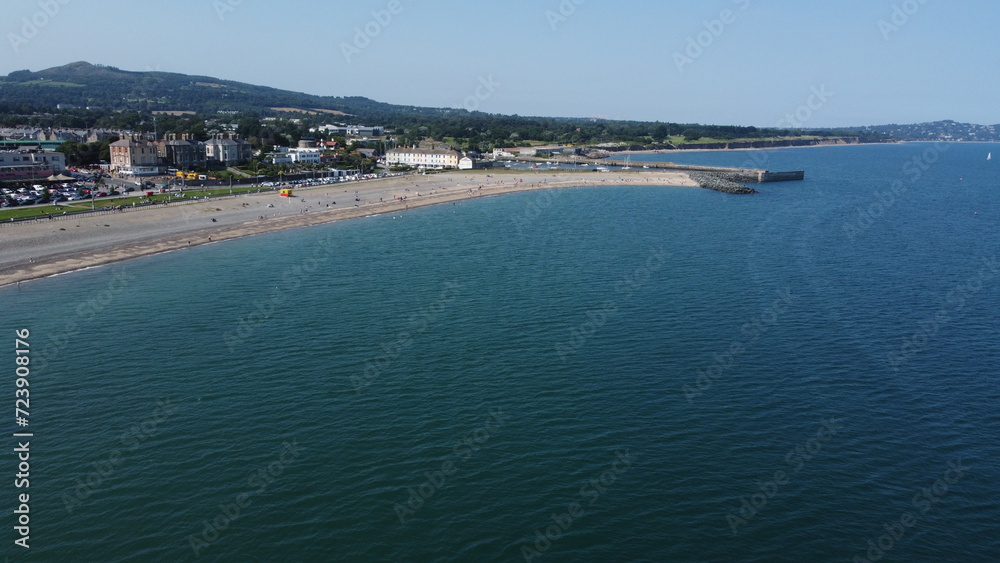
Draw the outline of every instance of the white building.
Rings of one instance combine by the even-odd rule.
[[[228,166],[252,159],[252,148],[250,144],[245,141],[239,139],[235,139],[230,135],[217,135],[204,143],[206,160],[208,162]]]
[[[329,134],[341,136],[350,136],[367,137],[382,136],[384,133],[384,127],[380,126],[346,125],[323,125],[323,126],[311,128],[310,131],[315,132],[324,131]]]
[[[449,149],[395,148],[386,152],[386,161],[388,165],[404,165],[429,168],[458,168],[461,156],[459,152]]]
[[[65,170],[65,155],[59,152],[28,149],[20,149],[16,150],[0,150],[0,179],[43,178]]]
[[[314,148],[290,148],[287,153],[291,159],[291,162],[300,163],[313,163],[317,164],[321,162],[321,153],[320,149]]]
[[[288,152],[274,152],[266,154],[266,158],[274,164],[280,164],[287,163],[289,164],[293,162],[292,157]]]
[[[279,164],[286,163],[290,164],[295,163],[304,164],[302,163],[317,164],[322,163],[322,153],[321,149],[315,148],[291,148],[275,146],[273,152],[267,153],[266,157],[275,164]]]

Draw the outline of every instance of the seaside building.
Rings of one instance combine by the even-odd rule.
[[[519,149],[520,156],[530,156],[545,157],[555,155],[574,155],[580,153],[580,148],[569,145],[545,145],[547,146],[525,147]]]
[[[36,149],[17,149],[13,150],[0,150],[0,179],[6,180],[25,179],[42,179],[65,170],[65,155],[59,152]]]
[[[111,137],[123,138],[128,132],[103,129],[69,129],[65,128],[53,129],[47,129],[27,127],[0,128],[0,138],[11,140],[51,142],[63,142],[67,141],[84,142],[94,142],[103,141]]]
[[[160,173],[159,156],[156,145],[150,141],[140,139],[134,136],[130,136],[110,144],[110,170],[124,175],[155,175]]]
[[[482,162],[467,155],[463,157],[459,160],[458,168],[461,170],[466,170],[477,169],[481,167]]]
[[[382,136],[384,133],[384,127],[380,126],[346,125],[323,125],[323,126],[311,128],[310,131],[315,132],[326,132],[327,134],[341,136],[368,137]]]
[[[183,133],[179,139],[177,134],[168,134],[164,140],[155,143],[157,150],[158,156],[168,166],[182,170],[188,170],[205,167],[206,161],[206,149],[204,144],[195,140],[189,133]]]
[[[291,157],[291,162],[296,163],[321,163],[321,151],[317,148],[293,148],[288,150],[287,154]]]
[[[510,148],[493,148],[493,159],[506,158],[514,158],[518,154],[520,149],[512,147]]]
[[[290,154],[286,152],[279,152],[275,153],[268,153],[266,156],[267,159],[274,164],[290,164],[293,162],[292,158]]]
[[[206,164],[210,166],[213,165],[230,166],[242,162],[249,161],[252,157],[252,146],[244,140],[234,138],[233,134],[218,134],[204,143],[206,158]]]
[[[386,152],[386,164],[391,165],[404,165],[429,168],[457,168],[461,157],[460,152],[450,149],[393,148]]]

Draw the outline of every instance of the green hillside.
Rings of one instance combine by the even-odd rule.
[[[362,117],[370,117],[403,111],[425,115],[433,115],[449,111],[430,108],[405,108],[358,97],[319,96],[209,77],[155,71],[134,72],[83,62],[76,62],[62,66],[34,72],[26,70],[13,72],[0,80],[0,99],[9,104],[21,103],[53,107],[59,104],[68,104],[80,107],[95,106],[108,110],[152,111],[157,110],[189,110],[201,113],[215,113],[221,110],[248,112],[267,112],[274,107],[330,110]]]

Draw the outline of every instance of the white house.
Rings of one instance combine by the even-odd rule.
[[[265,156],[274,164],[293,163],[292,157],[289,153],[285,152],[277,152],[275,153],[269,153]]]
[[[206,157],[206,161],[216,163],[227,166],[252,159],[252,146],[244,140],[236,139],[231,135],[216,135],[212,138],[204,143]]]
[[[315,163],[317,164],[321,162],[321,153],[320,149],[312,148],[290,148],[287,153],[291,159],[291,162],[300,163]]]
[[[386,152],[386,161],[388,165],[404,165],[429,168],[457,168],[461,157],[460,152],[450,149],[393,148]]]

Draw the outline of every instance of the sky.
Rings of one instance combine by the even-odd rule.
[[[1000,3],[993,0],[796,0],[618,0],[507,0],[488,2],[409,0],[167,0],[5,0],[0,27],[0,74],[25,69],[35,71],[81,60],[136,71],[153,70],[210,76],[320,95],[359,96],[396,104],[473,109],[491,113],[757,126],[832,127],[951,120],[983,124],[1000,124],[1000,33]]]

